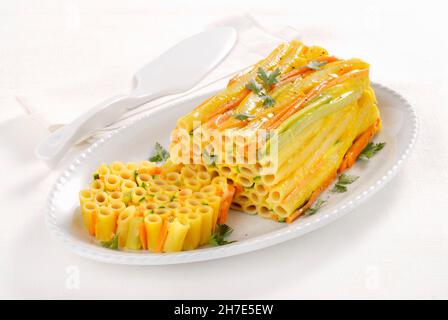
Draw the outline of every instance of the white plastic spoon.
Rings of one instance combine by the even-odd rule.
[[[234,46],[237,36],[236,31],[232,28],[223,27],[200,33],[182,41],[142,68],[134,76],[134,89],[127,95],[114,97],[93,108],[70,123],[49,135],[44,141],[37,146],[36,152],[37,158],[53,163],[58,162],[71,146],[90,131],[104,127],[112,123],[126,112],[162,96],[183,92],[193,87],[225,57]]]

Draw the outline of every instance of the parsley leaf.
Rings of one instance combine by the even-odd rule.
[[[338,184],[336,184],[331,190],[332,193],[343,193],[347,191],[348,190],[346,186]]]
[[[154,162],[161,162],[166,161],[169,157],[169,153],[160,143],[156,143],[155,146],[155,154],[149,158],[149,161]]]
[[[241,121],[245,121],[250,118],[254,118],[252,117],[254,116],[242,113],[237,113],[239,114],[235,114],[232,116]]]
[[[326,201],[319,199],[318,199],[313,207],[312,207],[305,211],[304,216],[310,216],[316,213],[323,205]]]
[[[341,174],[338,178],[338,180],[334,187],[331,190],[332,193],[343,193],[347,191],[348,190],[346,186],[356,181],[359,177],[345,174]]]
[[[321,70],[321,67],[328,63],[324,61],[318,61],[312,60],[314,61],[310,61],[306,66],[308,68],[314,70]]]
[[[245,85],[246,89],[250,90],[258,95],[260,94],[262,89],[261,86],[254,80],[252,80]]]
[[[385,146],[385,144],[384,142],[380,143],[375,143],[371,142],[367,144],[367,145],[360,154],[359,157],[359,159],[367,160],[371,158]]]
[[[94,173],[93,175],[93,179],[96,180],[100,178],[98,173]]]
[[[233,229],[229,226],[225,224],[218,224],[214,233],[210,239],[209,242],[210,245],[219,246],[235,242],[236,241],[229,241],[225,240],[225,237],[230,235],[233,231]]]
[[[218,159],[218,155],[210,154],[210,153],[206,147],[203,152],[203,159],[205,164],[208,165],[212,166],[216,166],[216,162]]]
[[[268,95],[266,96],[264,96],[263,103],[263,107],[271,107],[275,105],[275,99]]]
[[[338,184],[340,184],[345,185],[350,184],[356,181],[359,177],[360,176],[354,176],[346,174],[341,174],[338,179]]]
[[[117,250],[118,248],[118,244],[119,234],[115,234],[113,238],[109,241],[107,241],[101,242],[101,245],[106,248],[114,250]]]
[[[268,89],[274,84],[278,82],[278,80],[277,78],[280,74],[280,69],[276,68],[274,71],[270,72],[266,72],[263,68],[259,67],[257,71],[258,72],[258,76],[262,82],[263,82],[265,87]]]

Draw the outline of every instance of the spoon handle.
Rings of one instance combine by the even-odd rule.
[[[135,108],[156,98],[156,95],[147,95],[143,97],[129,96],[126,95],[122,96],[116,96],[107,100],[88,111],[70,123],[52,133],[41,143],[37,147],[36,154],[39,159],[51,162],[55,162],[59,161],[69,148],[90,131],[104,127],[112,123],[128,110]]]

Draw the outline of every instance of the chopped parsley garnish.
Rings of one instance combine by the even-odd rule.
[[[347,185],[351,184],[356,181],[359,177],[357,176],[353,176],[345,174],[341,174],[338,178],[338,180],[334,187],[331,190],[332,193],[343,193],[347,191]]]
[[[218,159],[218,155],[212,154],[211,155],[207,148],[205,148],[203,154],[203,159],[205,164],[208,165],[212,166],[216,166],[216,162]]]
[[[100,178],[99,174],[98,173],[94,173],[93,175],[93,179],[96,180]]]
[[[235,242],[236,241],[229,241],[225,240],[225,237],[229,236],[233,231],[233,229],[229,226],[225,224],[218,224],[214,233],[210,239],[209,242],[210,245],[219,246]]]
[[[257,94],[258,95],[262,94],[261,93],[262,87],[254,80],[252,80],[248,82],[245,87],[249,90]]]
[[[155,150],[153,156],[152,155],[149,159],[149,161],[154,162],[162,162],[166,161],[169,157],[169,153],[160,143],[156,143],[155,146]]]
[[[384,142],[380,143],[375,143],[371,142],[367,144],[367,145],[360,154],[359,157],[359,159],[367,160],[371,158],[378,152],[384,148],[385,144]]]
[[[268,96],[264,96],[263,101],[263,107],[265,107],[265,108],[274,106],[276,102],[275,102],[274,98],[271,98],[273,97],[266,95]]]
[[[265,87],[265,88],[269,90],[271,87],[273,85],[278,82],[278,79],[277,78],[280,74],[280,69],[276,68],[274,71],[270,72],[265,71],[263,68],[259,67],[257,71],[258,75],[258,76],[263,83]]]
[[[118,249],[118,246],[119,234],[116,234],[110,241],[106,241],[102,242],[101,243],[102,246],[109,249],[116,250]]]
[[[233,117],[241,121],[245,121],[249,119],[249,118],[253,118],[253,116],[251,115],[246,114],[242,113],[237,113],[239,114],[234,114]]]
[[[315,205],[310,208],[309,209],[305,211],[304,216],[310,216],[315,214],[323,205],[326,201],[319,199],[318,199],[315,204]]]

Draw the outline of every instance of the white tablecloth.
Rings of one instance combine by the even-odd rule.
[[[443,32],[448,26],[442,1],[411,2],[407,1],[323,1],[319,2],[275,1],[197,1],[187,4],[183,1],[55,1],[5,1],[0,3],[0,166],[0,298],[360,298],[448,298],[448,182],[448,154],[445,140],[448,136],[446,96],[448,80],[446,53],[447,41]],[[106,97],[128,90],[130,77],[137,68],[172,44],[217,19],[246,11],[254,14],[258,21],[268,24],[288,24],[297,29],[307,44],[319,44],[342,57],[359,56],[372,64],[372,79],[400,92],[416,107],[421,123],[420,136],[414,153],[397,177],[384,189],[356,210],[333,224],[300,238],[269,248],[248,254],[214,261],[184,265],[157,267],[132,267],[101,264],[81,258],[68,251],[46,232],[41,209],[59,170],[50,169],[34,157],[34,147],[48,132],[39,115],[27,116],[23,109],[33,105],[32,98],[44,95],[68,102],[58,107],[70,114],[77,105],[93,105]],[[78,152],[79,148],[69,154],[66,163]],[[80,84],[76,91],[72,86],[74,82]]]

